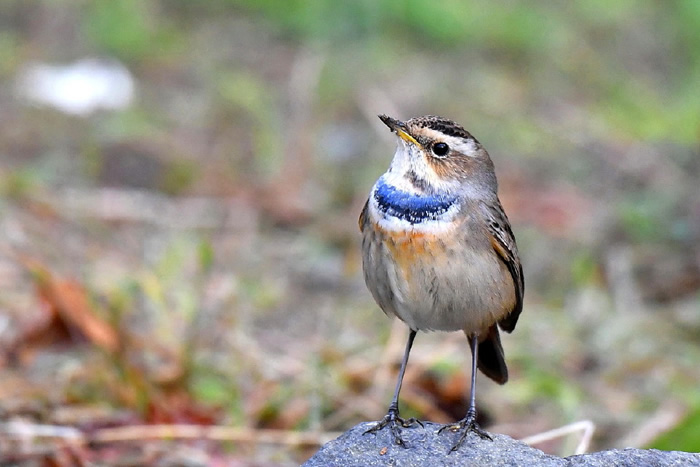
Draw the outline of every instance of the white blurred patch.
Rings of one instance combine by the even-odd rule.
[[[127,107],[133,100],[135,84],[132,76],[125,66],[116,60],[84,59],[68,65],[49,65],[41,63],[28,64],[19,75],[17,83],[17,90],[20,96],[32,102],[54,107],[65,113],[76,115],[86,116],[99,109],[117,110]]]

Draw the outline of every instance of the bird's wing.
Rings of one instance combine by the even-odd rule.
[[[364,228],[367,222],[368,211],[368,207],[369,199],[368,199],[365,204],[362,210],[358,220],[358,225],[361,232],[364,231]]]
[[[523,305],[524,283],[522,268],[518,254],[516,242],[507,217],[500,203],[497,199],[495,203],[487,204],[482,202],[481,207],[486,219],[487,230],[494,250],[509,270],[515,287],[515,291],[516,303],[511,312],[503,319],[499,323],[500,327],[507,332],[512,332],[515,327]]]

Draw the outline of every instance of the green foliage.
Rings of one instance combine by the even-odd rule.
[[[496,4],[484,1],[466,2],[456,0],[432,2],[426,0],[342,1],[322,0],[310,2],[299,0],[286,2],[284,9],[274,0],[255,1],[249,0],[234,0],[230,2],[259,12],[295,36],[317,40],[321,39],[335,41],[361,40],[388,33],[397,33],[417,42],[428,42],[423,45],[435,45],[453,47],[463,46],[471,41],[483,41],[491,45],[513,47],[524,50],[543,48],[549,43],[548,34],[555,25],[538,5],[528,4]]]
[[[96,44],[100,45],[106,51],[127,59],[140,58],[147,54],[151,48],[152,30],[148,23],[148,3],[137,0],[128,0],[116,2],[108,0],[98,0],[88,3],[88,8],[84,24],[86,32]]]
[[[607,98],[598,101],[596,112],[605,120],[606,125],[616,132],[618,137],[633,140],[644,140],[653,141],[664,140],[688,143],[696,140],[698,129],[700,125],[700,97],[695,93],[679,93],[672,100],[660,95],[654,90],[644,83],[626,80],[609,86]]]
[[[249,129],[253,142],[255,160],[260,171],[267,174],[274,172],[278,167],[283,155],[283,140],[287,136],[279,132],[278,121],[274,99],[275,92],[267,87],[265,83],[249,72],[233,72],[220,74],[217,81],[218,95],[222,99],[224,108],[231,114],[231,118],[239,120],[238,124]],[[246,155],[238,154],[239,158]]]
[[[214,248],[212,244],[209,240],[204,239],[200,241],[198,250],[200,267],[205,272],[209,272],[214,264],[215,254]]]
[[[530,404],[539,402],[545,399],[556,400],[563,413],[565,418],[570,418],[576,414],[583,398],[582,390],[577,382],[562,378],[559,372],[541,368],[541,362],[532,361],[524,362],[525,375],[516,381],[508,382],[513,385],[509,390],[515,399],[519,400],[520,404]]]
[[[620,211],[620,217],[624,226],[626,231],[634,238],[640,240],[650,240],[658,236],[661,227],[658,223],[650,206],[647,204],[629,202],[622,205]]]
[[[5,174],[0,174],[0,196],[15,199],[22,199],[34,192],[39,185],[38,175],[34,170],[28,169],[18,169]]]
[[[571,267],[571,274],[574,281],[579,287],[584,287],[599,278],[598,275],[598,264],[595,257],[588,251],[581,251],[572,258]]]
[[[440,359],[433,364],[429,369],[434,372],[440,376],[444,376],[453,374],[459,371],[463,371],[463,362],[455,361],[451,359]]]
[[[240,282],[241,292],[253,305],[257,309],[262,310],[271,308],[278,305],[283,298],[281,291],[275,283],[266,283],[255,278],[251,277],[243,277]]]
[[[663,434],[647,446],[649,448],[664,450],[672,450],[692,452],[700,452],[700,408],[696,408],[688,414],[685,419],[669,431]]]
[[[19,41],[16,35],[8,31],[0,31],[0,76],[5,76],[15,71],[15,70],[20,58],[19,49]]]
[[[675,211],[669,196],[648,193],[641,196],[632,196],[618,205],[618,211],[623,228],[630,238],[641,242],[667,239],[673,235],[674,231],[670,229],[671,217]]]
[[[191,381],[191,390],[195,399],[211,406],[231,405],[233,403],[240,402],[238,399],[238,392],[236,388],[227,377],[218,375],[211,369],[203,372],[201,368],[197,373],[193,374]]]
[[[189,161],[183,160],[176,160],[167,165],[159,187],[166,193],[170,195],[175,195],[182,194],[194,181],[197,177],[197,166]]]
[[[131,0],[112,1],[108,0],[94,0],[86,3],[85,17],[83,23],[83,31],[103,52],[114,55],[126,61],[137,61],[162,58],[177,49],[181,44],[182,38],[178,32],[167,25],[154,9],[156,3],[151,1]]]

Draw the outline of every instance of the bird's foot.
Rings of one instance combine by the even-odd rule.
[[[417,424],[423,427],[423,423],[419,420],[415,418],[404,419],[400,417],[398,409],[391,407],[388,412],[382,420],[378,421],[376,425],[364,432],[364,434],[377,432],[389,425],[390,427],[393,438],[395,444],[405,447],[407,446],[401,436],[401,428],[407,428]]]
[[[445,425],[438,430],[438,435],[447,429],[453,432],[461,432],[460,437],[450,450],[450,452],[456,451],[464,442],[470,432],[474,432],[480,436],[483,439],[493,440],[491,436],[484,430],[480,427],[476,421],[476,410],[469,409],[465,418],[454,424]]]

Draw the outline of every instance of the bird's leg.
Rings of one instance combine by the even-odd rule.
[[[395,444],[406,446],[400,435],[400,427],[409,427],[417,423],[423,426],[421,422],[414,418],[404,419],[399,416],[399,412],[398,405],[399,395],[411,348],[417,331],[411,329],[409,335],[400,369],[396,386],[393,398],[391,402],[386,416],[373,427],[366,431],[365,434],[370,433],[375,433],[388,425],[390,425]]]
[[[469,432],[472,431],[479,435],[482,439],[487,439],[492,440],[491,436],[479,426],[476,420],[477,413],[476,408],[476,399],[475,395],[478,351],[478,335],[474,334],[470,336],[470,345],[472,354],[470,398],[469,408],[465,417],[457,423],[443,426],[437,433],[440,433],[447,429],[454,432],[461,431],[461,434],[458,440],[451,449],[450,452],[455,451],[462,445]]]

